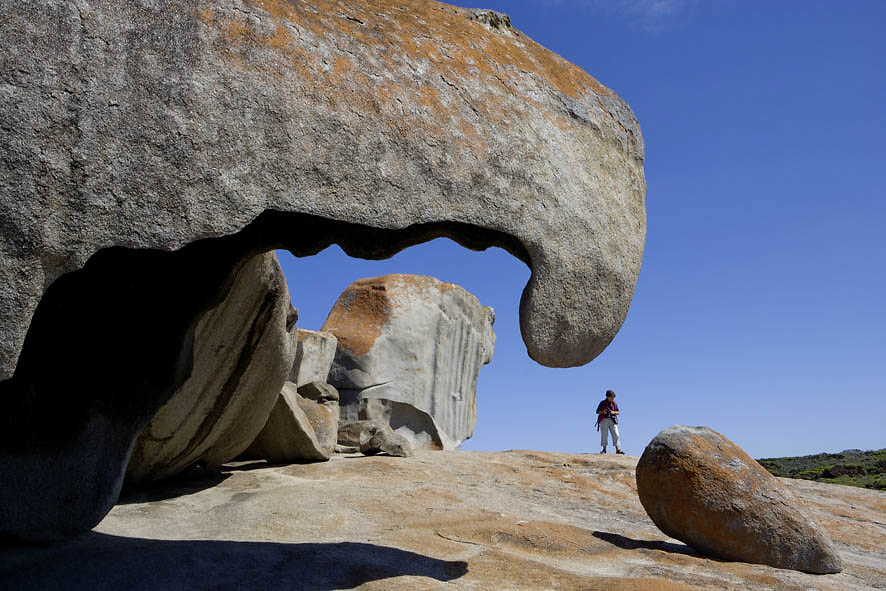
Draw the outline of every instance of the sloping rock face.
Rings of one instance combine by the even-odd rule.
[[[302,402],[294,383],[287,382],[283,387],[265,424],[258,435],[242,456],[249,459],[265,459],[272,463],[287,463],[303,461],[324,461],[329,459],[334,447],[330,451],[317,437],[310,419],[302,408]]]
[[[882,492],[803,481],[783,480],[835,542],[845,563],[843,573],[816,575],[756,564],[709,559],[662,533],[647,516],[637,496],[634,473],[637,457],[517,451],[513,452],[419,451],[411,458],[336,456],[328,462],[264,468],[254,462],[223,473],[224,481],[171,483],[150,494],[126,497],[93,532],[59,548],[4,549],[0,554],[0,579],[8,590],[65,588],[71,590],[239,588],[386,591],[502,590],[517,591],[865,591],[886,588],[886,496]]]
[[[297,333],[298,344],[295,360],[288,381],[296,383],[299,388],[312,382],[327,382],[334,358],[337,344],[337,339],[332,333],[307,330],[298,328]]]
[[[334,387],[324,382],[311,382],[298,388],[298,404],[307,417],[314,431],[317,441],[326,454],[333,454],[336,446],[340,414],[338,393]]]
[[[803,510],[802,505],[787,487],[770,474],[736,445],[718,433],[706,427],[675,426],[661,432],[647,446],[637,465],[636,475],[639,497],[649,516],[664,533],[685,542],[700,552],[716,557],[814,573],[836,573],[842,569],[841,559],[829,538]]]
[[[533,269],[521,301],[521,329],[531,358],[554,367],[588,363],[610,342],[625,318],[639,271],[645,234],[643,139],[629,106],[589,75],[533,42],[502,19],[426,0],[292,3],[270,0],[88,2],[44,1],[0,3],[0,97],[0,404],[0,463],[11,477],[0,479],[0,537],[66,537],[93,527],[114,502],[131,445],[145,424],[190,376],[194,331],[201,314],[225,297],[231,272],[254,255],[279,247],[306,256],[337,242],[350,255],[382,259],[412,245],[445,235],[474,250],[501,245]],[[17,515],[39,515],[42,533],[23,529]],[[130,326],[134,310],[142,328],[135,344]]]
[[[476,422],[476,383],[480,368],[491,360],[494,348],[494,312],[461,287],[426,276],[394,274],[356,281],[340,296],[322,329],[337,335],[338,347],[329,380],[341,393],[342,406],[355,408],[365,399],[380,398],[411,406],[433,418],[447,449],[452,449],[471,436]],[[357,411],[344,409],[343,414],[350,416]],[[425,422],[420,414],[415,421]]]
[[[202,317],[195,332],[193,369],[190,377],[157,412],[142,431],[133,447],[125,477],[132,484],[150,482],[169,477],[200,461],[209,466],[218,466],[235,458],[247,448],[264,426],[292,366],[296,351],[295,332],[296,313],[291,307],[289,291],[275,254],[270,253],[253,258],[241,269],[234,280],[234,287],[225,299]]]

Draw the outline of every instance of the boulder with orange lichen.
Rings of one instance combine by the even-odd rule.
[[[737,446],[717,432],[705,427],[674,426],[661,432],[647,446],[637,465],[636,472],[638,493],[644,508],[653,521],[665,534],[683,541],[704,554],[731,560],[762,564],[813,573],[834,573],[842,571],[842,562],[833,544],[825,533],[807,514],[794,494]]]
[[[343,292],[331,311],[322,329],[337,336],[338,346],[328,381],[340,391],[343,420],[382,418],[418,447],[454,449],[472,435],[476,420],[476,385],[480,368],[491,361],[494,348],[494,312],[462,287],[426,276],[394,274],[356,281]],[[381,399],[387,403],[385,416],[359,416],[368,412],[367,401]]]
[[[503,246],[534,271],[521,304],[522,333],[532,358],[555,367],[588,363],[610,342],[625,318],[640,268],[645,234],[644,141],[629,105],[586,72],[533,41],[501,13],[467,9],[427,0],[405,3],[383,0],[288,2],[283,0],[149,1],[98,0],[82,6],[60,0],[3,3],[0,12],[0,56],[7,78],[0,109],[0,183],[4,245],[0,252],[0,378],[13,373],[30,320],[44,291],[57,277],[83,267],[95,252],[112,245],[174,250],[198,240],[235,234],[264,212],[307,214],[320,220],[293,219],[252,238],[310,252],[337,241],[357,255],[388,256],[409,245],[445,234],[472,248]],[[321,225],[322,220],[401,232],[367,244],[365,231]]]

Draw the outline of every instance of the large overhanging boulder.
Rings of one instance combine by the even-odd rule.
[[[264,211],[297,212],[374,228],[403,231],[389,244],[353,244],[356,254],[384,256],[431,235],[453,234],[471,246],[503,245],[531,266],[533,273],[522,304],[523,334],[531,356],[545,365],[568,366],[589,362],[613,337],[625,317],[640,266],[645,226],[642,138],[628,105],[594,79],[501,21],[477,18],[475,12],[429,1],[397,2],[280,2],[95,1],[83,6],[70,1],[4,2],[0,22],[3,76],[2,201],[2,348],[0,378],[12,375],[30,320],[46,287],[63,273],[80,268],[97,251],[111,245],[172,250],[202,238],[235,234]],[[348,241],[346,236],[322,233],[326,242]],[[305,228],[290,227],[288,234],[306,234]]]
[[[7,473],[0,486],[0,535],[40,538],[63,537],[95,525],[114,500],[133,438],[190,373],[193,330],[202,312],[224,297],[232,271],[256,253],[282,247],[304,257],[336,242],[354,256],[383,259],[412,244],[445,235],[472,249],[502,246],[533,269],[521,302],[521,329],[530,357],[552,367],[588,363],[610,342],[625,318],[639,270],[645,233],[643,143],[636,121],[627,104],[584,72],[533,42],[497,15],[431,2],[228,1],[25,1],[0,4],[0,340],[0,461]],[[8,516],[42,511],[40,528],[9,524]],[[144,327],[133,344],[132,320]]]

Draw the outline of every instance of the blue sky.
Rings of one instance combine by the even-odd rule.
[[[595,0],[513,1],[485,0],[483,7],[507,12],[516,28],[588,71],[632,105],[646,140],[648,234],[643,268],[626,324],[608,349],[587,367],[569,369],[546,369],[529,360],[519,335],[517,306],[530,271],[498,248],[476,254],[443,239],[412,248],[387,261],[350,260],[336,246],[305,260],[280,253],[303,328],[319,328],[340,292],[355,279],[395,272],[428,274],[463,286],[497,311],[495,358],[479,373],[477,429],[463,449],[536,449],[575,452],[598,451],[598,436],[593,427],[595,406],[607,388],[615,389],[623,414],[621,428],[625,450],[638,455],[658,431],[674,424],[707,425],[725,434],[756,458],[886,446],[886,269],[884,177],[886,158],[886,2],[792,2],[653,0]]]

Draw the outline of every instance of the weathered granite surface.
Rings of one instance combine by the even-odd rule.
[[[843,568],[836,548],[826,534],[807,514],[802,504],[788,488],[728,439],[707,427],[674,426],[662,431],[648,444],[637,465],[636,474],[639,498],[650,517],[664,533],[685,542],[700,552],[710,556],[814,573],[837,573]]]
[[[637,496],[634,469],[638,458],[629,456],[536,452],[419,451],[411,458],[336,456],[328,462],[264,468],[258,463],[237,465],[211,480],[171,484],[124,499],[93,532],[56,549],[11,549],[0,553],[0,576],[9,591],[62,588],[73,591],[185,589],[215,588],[390,591],[551,591],[868,591],[886,588],[886,493],[807,481],[782,480],[835,542],[845,565],[840,574],[816,575],[755,564],[710,559],[664,534],[648,518]]]
[[[0,537],[42,541],[61,539],[80,533],[97,523],[117,498],[134,440],[157,410],[192,375],[194,335],[203,313],[225,299],[241,266],[225,245],[212,246],[215,259],[206,260],[205,245],[197,245],[178,253],[109,249],[96,256],[83,270],[64,276],[52,285],[43,301],[15,378],[0,383],[4,412],[0,414],[0,461],[4,476],[0,480]],[[294,321],[289,304],[277,297],[286,288],[281,275],[275,274],[276,285],[265,293],[269,304],[279,303],[288,325]],[[216,278],[210,289],[202,281],[209,275]],[[250,325],[244,323],[240,330],[250,331]]]
[[[401,457],[409,457],[413,455],[414,448],[410,440],[400,433],[396,433],[384,419],[376,417],[349,421],[343,418],[338,431],[338,448],[352,448],[359,451],[365,455],[374,455],[380,453]]]
[[[347,420],[343,417],[340,423],[337,436],[337,442],[342,446],[358,448],[364,442],[377,430],[387,427],[385,422],[375,419]]]
[[[357,280],[344,291],[330,312],[323,329],[338,337],[338,347],[328,380],[340,391],[343,414],[352,417],[365,399],[376,398],[402,403],[399,424],[407,425],[411,422],[402,413],[405,408],[412,407],[418,410],[414,423],[423,425],[430,415],[445,449],[454,449],[472,435],[476,422],[476,385],[480,369],[492,359],[495,338],[493,330],[494,312],[462,287],[420,275],[393,274],[380,277]]]
[[[337,342],[336,337],[330,333],[303,329],[299,328],[297,332],[298,345],[294,362],[288,381],[296,383],[299,388],[311,382],[326,382],[334,359]]]
[[[451,440],[443,430],[439,428],[431,415],[411,405],[382,398],[372,398],[361,399],[356,407],[357,413],[356,418],[362,420],[373,420],[380,421],[390,426],[392,430],[406,437],[415,449],[453,450],[458,448],[459,442]],[[353,410],[353,406],[347,410]]]
[[[365,455],[376,455],[382,453],[396,457],[410,457],[414,455],[414,451],[411,442],[404,436],[395,432],[386,425],[381,428],[374,430],[364,442],[359,447],[359,451]]]
[[[291,369],[296,350],[295,317],[285,279],[274,252],[254,257],[235,276],[233,288],[224,300],[204,314],[197,326],[194,339],[194,361],[190,377],[156,413],[135,442],[126,471],[126,480],[134,484],[155,481],[174,475],[199,461],[209,467],[218,466],[235,458],[249,446],[264,426]]]
[[[336,446],[340,415],[339,402],[339,396],[337,390],[328,383],[316,381],[298,387],[298,404],[307,417],[313,429],[318,443],[323,450],[329,454],[334,453]]]
[[[278,225],[264,239],[310,250],[338,241],[360,256],[388,256],[411,243],[449,234],[471,247],[504,246],[534,270],[522,300],[522,329],[531,356],[546,365],[565,366],[586,363],[607,345],[624,320],[639,270],[645,230],[643,143],[636,120],[626,104],[590,76],[507,25],[473,20],[471,11],[425,0],[402,4],[377,0],[347,3],[220,0],[198,4],[177,0],[125,2],[45,0],[3,3],[0,14],[2,81],[0,163],[0,287],[0,377],[12,376],[33,314],[46,288],[62,274],[82,267],[93,254],[110,246],[172,250],[197,240],[236,233],[267,211],[307,214],[331,221],[324,227],[308,228],[301,217]],[[370,231],[349,232],[350,225],[386,230],[393,241],[367,243]]]
[[[334,443],[330,446],[319,440],[309,417],[303,409],[303,403],[294,383],[286,382],[282,388],[264,426],[243,454],[243,458],[252,459],[264,459],[272,463],[287,463],[305,461],[327,461],[334,451]]]
[[[191,374],[193,332],[202,313],[225,296],[231,271],[255,254],[279,247],[308,256],[335,242],[353,256],[384,258],[410,245],[445,235],[474,250],[501,245],[533,269],[521,302],[521,328],[531,358],[551,366],[572,366],[588,362],[610,342],[625,318],[640,267],[645,231],[643,139],[629,106],[589,75],[533,42],[502,19],[426,0],[333,2],[135,0],[131,2],[54,0],[0,3],[0,354],[0,464],[16,478],[0,479],[0,536],[65,537],[92,527],[111,506],[132,441],[145,424]],[[25,531],[14,516],[43,512],[43,529]],[[134,344],[130,319],[136,315],[143,330]],[[42,486],[50,473],[59,484]]]

